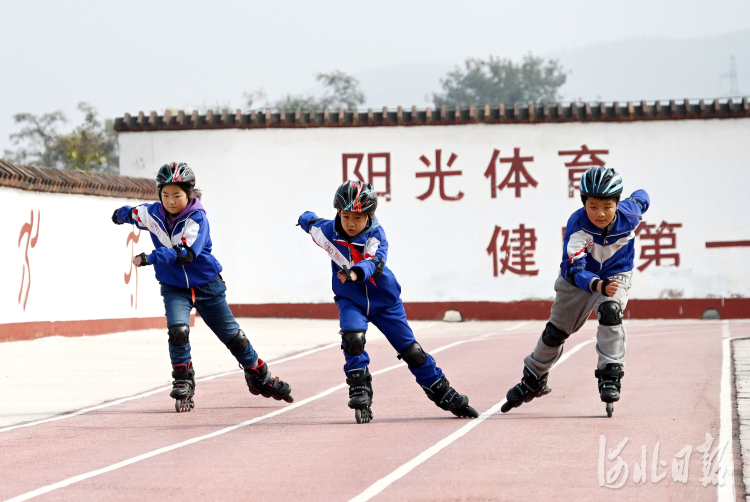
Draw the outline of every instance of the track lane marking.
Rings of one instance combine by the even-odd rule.
[[[200,436],[133,457],[99,469],[71,477],[56,483],[41,487],[6,500],[5,502],[22,502],[97,476],[104,474],[171,451],[222,435],[276,416],[327,396],[339,390],[346,388],[348,384],[344,383],[328,389],[320,393],[256,418]],[[434,349],[429,353],[438,353],[442,351],[467,342],[476,341],[476,339],[469,339],[456,342]],[[407,365],[404,362],[371,373],[374,375],[381,374]],[[339,346],[338,342],[312,350],[320,350],[332,346]],[[285,359],[289,360],[293,358],[302,357],[302,354]],[[570,352],[575,353],[576,348]]]
[[[350,502],[365,502],[370,500],[396,481],[400,479],[417,467],[449,445],[457,440],[479,425],[485,420],[499,411],[502,405],[508,400],[504,399],[484,412],[477,418],[471,421],[456,431],[421,453],[411,460],[402,465],[392,472],[374,483],[358,495],[348,501]],[[594,338],[580,343],[564,354],[551,369],[550,371],[556,368],[584,346],[594,342]],[[457,345],[461,342],[453,344],[451,345]]]
[[[50,418],[35,421],[11,426],[0,429],[0,433],[6,432],[21,428],[34,426],[56,421],[70,418],[101,409],[117,405],[129,401],[150,396],[156,394],[170,390],[173,386],[165,386],[143,393],[119,399],[91,407],[85,408],[75,412],[54,416]],[[337,342],[318,347],[276,360],[267,362],[271,364],[278,364],[299,358],[333,347],[337,347],[341,344]],[[234,370],[232,371],[209,376],[196,379],[196,382],[202,382],[225,376],[242,372],[242,370]]]

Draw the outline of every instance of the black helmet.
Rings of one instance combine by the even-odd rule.
[[[349,212],[360,213],[371,215],[376,211],[377,205],[377,195],[375,190],[371,184],[358,180],[356,181],[345,181],[336,191],[333,206],[334,208]]]
[[[623,190],[623,181],[620,175],[615,169],[607,168],[600,166],[595,166],[588,169],[583,175],[579,185],[581,197],[610,198],[619,198]]]
[[[181,162],[173,162],[168,164],[164,164],[159,170],[156,176],[157,188],[160,190],[167,184],[175,183],[187,192],[194,190],[196,180],[193,170],[189,167],[187,163]]]

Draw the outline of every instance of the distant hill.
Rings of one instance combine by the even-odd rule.
[[[725,97],[729,95],[730,85],[729,79],[719,77],[730,72],[730,55],[736,56],[739,95],[750,95],[750,29],[737,32],[698,39],[674,40],[659,38],[639,38],[541,54],[545,58],[559,59],[563,67],[571,73],[561,91],[564,100],[581,99],[588,101],[634,101],[660,99],[705,98]],[[408,64],[362,71],[353,74],[359,79],[366,94],[365,106],[374,108],[417,105],[421,108],[432,105],[431,93],[441,91],[440,80],[461,61],[456,63]]]
[[[729,73],[731,54],[736,57],[738,87],[741,95],[750,94],[750,29],[738,32],[699,39],[673,40],[654,38],[635,39],[596,45],[549,54],[545,56],[559,59],[564,68],[572,71],[562,91],[566,99],[581,98],[585,100],[622,100],[700,98],[712,98],[729,96],[730,80],[719,76]]]

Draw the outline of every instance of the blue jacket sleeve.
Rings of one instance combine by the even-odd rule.
[[[357,282],[363,282],[372,277],[376,278],[382,275],[387,259],[388,248],[389,246],[384,230],[380,226],[368,239],[365,248],[365,259],[357,263],[352,269],[357,269]]]
[[[133,218],[131,210],[132,211],[133,207],[126,205],[116,210],[117,218],[121,223],[128,224],[134,224],[139,228],[143,230],[147,230],[147,227],[140,222]]]
[[[325,221],[330,221],[323,218],[319,218],[314,212],[308,211],[301,215],[298,219],[298,225],[307,233],[309,233],[311,226],[319,226]]]
[[[634,229],[638,226],[643,214],[647,211],[650,206],[650,198],[645,190],[637,190],[620,203],[618,209],[629,222]]]
[[[148,257],[149,264],[164,265],[171,265],[175,264],[188,265],[205,250],[210,234],[210,227],[208,221],[203,212],[197,212],[185,221],[182,233],[183,243],[177,248],[157,248]]]
[[[150,265],[175,265],[177,257],[177,253],[175,249],[171,248],[162,247],[160,248],[156,248],[151,254],[147,255],[147,260]]]

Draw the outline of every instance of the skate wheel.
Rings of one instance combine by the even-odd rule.
[[[511,404],[512,403],[506,401],[501,407],[501,411],[502,413],[506,413],[515,407]]]
[[[273,395],[272,398],[278,401],[282,400],[282,397],[280,396]]]
[[[176,400],[175,403],[175,409],[177,413],[180,413],[182,411],[180,403],[180,400]]]
[[[355,412],[355,417],[356,421],[358,424],[362,424],[363,422],[362,410],[360,409],[356,409]]]
[[[249,387],[249,390],[251,394],[255,395],[259,395],[261,393],[251,387]]]
[[[290,395],[285,397],[284,396],[283,400],[288,403],[292,403],[294,402],[294,398]]]
[[[466,406],[465,411],[465,418],[478,418],[479,416],[478,412],[473,408],[469,406]]]
[[[608,418],[611,418],[613,413],[613,403],[607,403],[606,406],[606,410]]]

